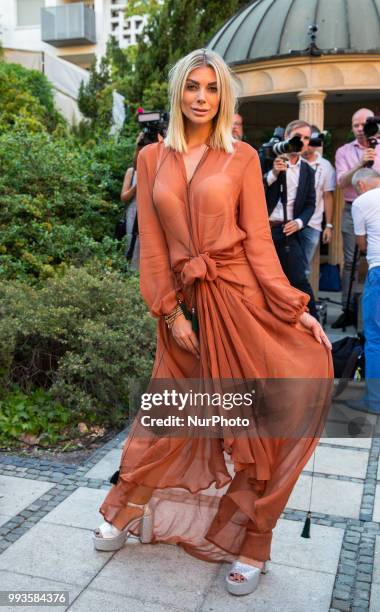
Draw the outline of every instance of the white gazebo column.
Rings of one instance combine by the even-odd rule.
[[[299,119],[301,119],[317,126],[322,131],[324,127],[324,101],[327,95],[325,92],[317,90],[306,90],[301,92],[297,95],[299,102]]]
[[[297,95],[299,102],[299,118],[313,125],[315,125],[322,131],[324,127],[324,101],[326,97],[326,93],[318,90],[306,90],[301,92]],[[318,298],[319,281],[320,269],[320,249],[317,249],[311,265],[311,273],[310,280],[316,300]]]

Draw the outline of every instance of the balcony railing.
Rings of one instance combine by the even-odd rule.
[[[66,4],[53,7],[46,7],[41,9],[41,37],[44,42],[56,47],[87,45],[96,43],[96,35],[95,12],[81,1],[76,3]]]

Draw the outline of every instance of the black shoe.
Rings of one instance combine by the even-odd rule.
[[[349,311],[348,313],[343,312],[338,318],[337,320],[332,323],[331,328],[333,329],[337,329],[342,328],[346,326],[352,325],[356,326],[357,323],[355,315],[353,311]]]

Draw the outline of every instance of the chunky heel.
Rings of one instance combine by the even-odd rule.
[[[139,538],[141,543],[148,544],[152,542],[153,536],[153,513],[149,506],[145,506],[143,516],[141,520],[140,527],[140,533]]]
[[[230,571],[226,577],[226,583],[228,592],[234,595],[246,595],[252,593],[257,588],[261,574],[266,574],[269,568],[265,561],[263,567],[261,570],[257,567],[237,561],[232,564]],[[238,574],[243,577],[243,581],[238,582],[230,578],[230,574]]]
[[[269,564],[268,562],[264,562],[264,565],[261,571],[261,574],[267,574],[269,570]]]
[[[120,531],[109,523],[105,523],[100,527],[94,530],[92,537],[95,549],[101,551],[113,552],[123,547],[128,537],[129,533],[139,527],[139,538],[142,543],[147,544],[151,542],[153,537],[153,514],[148,505],[140,505],[130,502],[126,506],[142,508],[142,515],[134,518],[128,523],[124,529]]]

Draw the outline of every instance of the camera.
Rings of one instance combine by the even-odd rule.
[[[259,151],[260,158],[264,161],[273,160],[276,155],[273,151],[273,146],[283,141],[285,129],[280,126],[276,127],[272,136],[268,142],[262,144]]]
[[[142,112],[138,114],[137,119],[142,128],[142,135],[138,145],[143,146],[157,142],[159,133],[162,137],[166,136],[169,120],[169,113],[165,111],[153,111],[149,112]]]
[[[363,130],[368,142],[369,148],[375,149],[378,143],[378,137],[380,130],[380,118],[378,115],[373,117],[368,117],[363,127]],[[368,161],[365,165],[366,167],[371,168],[375,161]]]
[[[377,144],[377,137],[380,131],[380,116],[376,116],[372,117],[368,117],[364,125],[363,130],[366,137],[371,148],[375,148]]]
[[[272,138],[267,143],[263,143],[260,150],[263,154],[264,159],[273,159],[278,156],[289,153],[300,152],[303,147],[302,139],[297,135],[287,140],[283,140],[285,131],[282,127],[279,126],[275,128]]]
[[[263,171],[265,172],[271,169],[273,161],[277,156],[292,153],[297,153],[301,151],[303,147],[302,139],[297,135],[287,140],[283,140],[285,131],[281,126],[276,127],[272,136],[268,142],[262,144],[260,148],[259,153]]]
[[[310,140],[309,145],[313,147],[319,147],[323,146],[324,140],[326,136],[326,132],[321,132],[315,131],[317,132],[312,132]]]
[[[301,151],[303,147],[303,143],[301,137],[296,135],[291,138],[274,144],[273,147],[273,155],[277,156],[290,153],[297,153]]]

